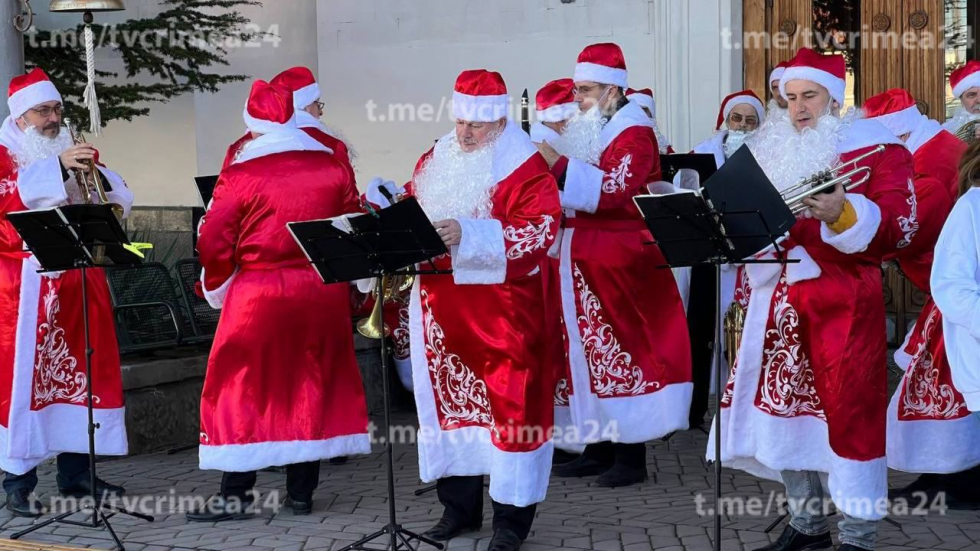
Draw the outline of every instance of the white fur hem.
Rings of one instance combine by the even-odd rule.
[[[853,254],[865,251],[877,233],[881,222],[881,211],[877,204],[860,194],[847,193],[846,197],[855,210],[857,217],[857,222],[854,226],[839,234],[832,231],[825,222],[821,222],[821,238],[826,243],[846,254]]]
[[[456,219],[462,230],[461,244],[452,248],[452,258],[454,282],[459,285],[476,284],[498,284],[506,282],[507,260],[502,225],[500,221],[495,219]]]
[[[212,290],[208,290],[206,286],[205,274],[205,270],[202,269],[201,276],[202,287],[206,300],[212,308],[221,309],[226,298],[228,292],[232,283],[235,279],[239,270],[236,266],[235,270],[229,278],[216,289]]]
[[[568,159],[564,190],[561,197],[561,207],[588,213],[595,213],[598,207],[602,191],[602,184],[605,174],[600,168],[576,159]]]
[[[898,418],[899,401],[902,388],[901,384],[893,395],[888,409],[887,448],[886,455],[889,468],[905,472],[946,474],[964,471],[980,464],[980,418],[974,413],[958,419],[944,420],[925,420],[905,421]]]
[[[19,170],[17,181],[17,188],[21,200],[29,210],[51,208],[67,204],[68,196],[62,174],[60,161],[58,157],[52,157],[31,164]]]
[[[370,438],[368,433],[334,437],[322,440],[264,442],[245,444],[213,445],[202,443],[199,450],[200,469],[205,470],[218,470],[228,472],[242,472],[253,471],[269,467],[314,461],[341,456],[370,453]]]

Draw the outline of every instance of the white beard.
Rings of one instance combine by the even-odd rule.
[[[746,143],[776,189],[781,192],[797,184],[803,179],[834,166],[838,163],[839,157],[837,149],[845,131],[859,114],[852,112],[841,118],[827,114],[820,117],[816,129],[806,128],[801,132],[797,131],[788,117],[769,117]]]
[[[48,138],[32,126],[24,130],[24,136],[20,149],[15,156],[19,167],[24,168],[36,162],[60,155],[64,151],[71,147],[73,143],[67,131],[63,126],[57,138]]]
[[[726,159],[731,158],[734,154],[746,141],[754,132],[736,131],[729,131],[724,141],[723,146],[724,154]]]
[[[414,178],[414,193],[427,216],[434,222],[451,219],[465,218],[488,219],[492,208],[492,193],[496,185],[492,168],[496,144],[495,140],[473,152],[467,153],[462,150],[456,136],[452,134],[440,140],[436,145],[433,153]]]
[[[775,119],[784,117],[788,117],[788,108],[782,108],[776,100],[777,99],[771,99],[767,106],[766,120]]]
[[[956,110],[951,118],[948,119],[944,125],[947,128],[951,129],[950,131],[954,133],[963,125],[974,120],[980,119],[980,114],[971,113],[964,109],[961,104]]]
[[[603,149],[600,138],[600,134],[608,119],[603,117],[598,106],[594,106],[584,113],[579,112],[567,122],[559,140],[552,144],[556,151],[565,156],[594,165],[598,164]]]

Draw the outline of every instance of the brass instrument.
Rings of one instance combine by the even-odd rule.
[[[735,364],[739,349],[745,322],[745,309],[737,301],[733,301],[731,305],[724,316],[723,325],[725,336],[726,356],[730,370]]]
[[[93,159],[79,161],[86,166],[89,170],[73,169],[74,176],[85,204],[109,204],[117,219],[121,221],[123,217],[124,211],[120,205],[110,202]],[[74,145],[85,143],[85,137],[76,131],[68,118],[64,122]],[[94,192],[99,202],[94,202],[92,197]]]
[[[978,141],[976,135],[978,125],[980,125],[980,119],[976,119],[968,122],[959,127],[959,129],[955,132],[955,136],[964,142],[970,145]]]
[[[385,276],[382,283],[385,290],[385,297],[377,297],[377,290],[373,291],[375,302],[371,314],[357,323],[356,328],[359,333],[366,338],[378,340],[390,335],[390,328],[383,322],[383,307],[385,303],[394,300],[410,291],[414,283],[415,275],[396,275],[392,276]],[[403,196],[396,193],[390,200],[392,204],[397,203]]]
[[[834,168],[822,171],[781,192],[781,196],[794,215],[798,215],[808,208],[802,201],[819,193],[832,191],[840,183],[845,191],[863,184],[870,178],[871,172],[870,167],[858,167],[857,163],[873,155],[883,152],[886,146],[880,144],[872,150]]]

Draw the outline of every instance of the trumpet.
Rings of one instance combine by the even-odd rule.
[[[955,132],[955,136],[970,146],[978,140],[976,134],[978,125],[980,125],[980,119],[976,119],[968,122],[959,127],[959,129]]]
[[[726,355],[729,368],[732,368],[735,364],[739,349],[745,322],[745,309],[737,301],[733,301],[726,313],[723,320],[723,326],[725,335]]]
[[[884,151],[885,145],[879,145],[872,150],[834,168],[822,171],[805,179],[788,189],[781,192],[781,196],[794,215],[798,215],[808,208],[804,203],[805,200],[819,193],[831,192],[838,184],[842,185],[845,191],[861,185],[869,180],[871,173],[871,168],[864,166],[856,166],[860,161]]]
[[[121,221],[124,213],[123,209],[120,205],[110,202],[96,167],[93,159],[80,161],[89,169],[87,171],[80,169],[73,169],[74,176],[85,204],[109,204],[117,219]],[[84,136],[76,132],[70,120],[66,118],[64,122],[74,146],[85,142]],[[98,199],[97,203],[92,199],[93,192]]]

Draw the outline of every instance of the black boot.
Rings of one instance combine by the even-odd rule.
[[[487,551],[515,551],[519,550],[523,542],[515,532],[507,529],[499,529],[494,531],[493,535],[488,546]]]
[[[286,500],[284,501],[283,506],[291,508],[295,516],[302,516],[311,514],[313,506],[312,500],[306,501],[297,500],[287,496]]]
[[[831,538],[829,532],[823,534],[812,536],[806,535],[799,532],[791,526],[787,525],[779,539],[775,542],[767,546],[759,548],[755,551],[812,551],[826,549],[833,549]]]
[[[422,534],[426,538],[437,541],[447,541],[452,539],[463,533],[477,531],[481,529],[482,525],[482,521],[468,523],[461,519],[444,514],[437,524]]]
[[[31,490],[24,488],[16,490],[12,494],[7,494],[5,508],[15,516],[29,518],[39,518],[43,513],[43,506],[38,500],[34,498]]]
[[[90,475],[86,474],[85,476],[79,477],[70,485],[66,486],[59,485],[59,490],[62,496],[80,498],[88,497],[92,495]],[[95,494],[101,499],[106,499],[110,497],[121,497],[125,495],[126,491],[123,487],[109,483],[99,478],[96,478],[96,490]]]
[[[559,477],[582,477],[599,475],[611,468],[615,461],[615,456],[613,444],[609,442],[588,445],[580,456],[566,463],[552,466],[552,475]]]
[[[628,444],[613,444],[615,460],[613,467],[599,476],[596,482],[599,486],[614,488],[628,486],[646,481],[648,477],[646,462],[646,447],[644,443]]]
[[[193,522],[219,522],[233,520],[239,520],[250,518],[254,514],[251,509],[252,500],[243,500],[236,497],[226,497],[219,494],[211,497],[203,506],[197,509],[187,512],[185,516],[188,521]]]

